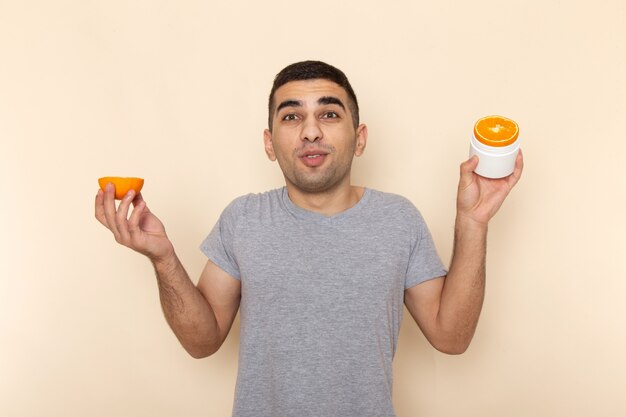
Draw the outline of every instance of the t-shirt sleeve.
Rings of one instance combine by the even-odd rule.
[[[233,251],[236,223],[238,217],[236,200],[226,208],[209,234],[200,245],[200,249],[209,259],[226,272],[233,277],[237,279],[241,277],[238,264]]]
[[[414,226],[415,228],[415,239],[410,256],[405,283],[405,288],[409,288],[426,281],[432,279],[447,275],[447,271],[442,262],[437,252],[430,232],[422,216],[416,209]]]

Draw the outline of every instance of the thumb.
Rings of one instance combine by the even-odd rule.
[[[474,155],[467,160],[463,162],[460,166],[460,186],[463,188],[467,186],[473,182],[473,172],[476,168],[478,164],[479,160],[478,156]]]

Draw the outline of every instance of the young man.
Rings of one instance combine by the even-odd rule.
[[[177,257],[161,222],[151,213],[141,196],[130,192],[115,209],[112,184],[96,196],[96,218],[113,233],[118,242],[148,256],[155,268],[164,315],[181,343],[192,356],[199,358],[215,353],[226,338],[238,310],[241,314],[241,341],[234,416],[394,416],[391,398],[392,366],[404,304],[432,345],[442,352],[457,354],[466,350],[475,331],[484,295],[487,224],[521,176],[523,162],[520,153],[514,174],[501,180],[489,180],[472,173],[478,162],[475,157],[461,164],[453,258],[448,272],[444,269],[422,217],[410,202],[401,197],[351,185],[350,172],[353,157],[363,154],[367,141],[367,127],[359,122],[357,98],[343,72],[322,62],[307,61],[288,66],[277,75],[269,99],[269,127],[264,133],[265,151],[270,159],[279,163],[287,185],[281,189],[239,197],[228,206],[200,248],[209,258],[196,287],[191,281]]]

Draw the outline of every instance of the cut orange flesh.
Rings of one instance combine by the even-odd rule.
[[[494,115],[482,118],[477,121],[474,128],[474,134],[476,139],[482,143],[489,146],[502,147],[512,144],[517,140],[519,133],[519,128],[516,122],[510,119],[500,116]]]

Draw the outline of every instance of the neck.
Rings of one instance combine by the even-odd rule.
[[[307,192],[298,188],[294,185],[287,182],[287,189],[290,200],[296,205],[304,209],[327,216],[332,216],[347,210],[357,204],[363,195],[364,191],[364,187],[359,187],[348,184],[333,190],[329,190],[320,192]]]

